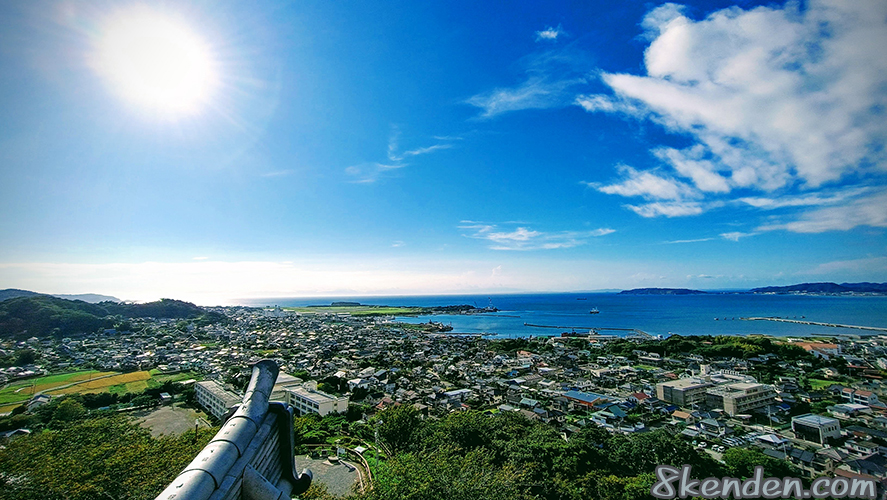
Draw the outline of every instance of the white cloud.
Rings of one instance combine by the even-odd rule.
[[[664,242],[667,244],[675,244],[694,243],[711,241],[715,238],[701,238],[697,239],[677,240],[669,241]]]
[[[704,150],[700,145],[682,150],[671,148],[661,148],[653,151],[659,158],[671,164],[680,176],[691,179],[700,191],[707,192],[722,193],[731,191],[727,180],[717,172],[718,168],[711,160],[704,158]]]
[[[724,233],[720,234],[721,237],[731,241],[738,242],[740,238],[742,238],[756,235],[757,233],[732,232],[727,232],[729,233]]]
[[[620,165],[616,168],[625,179],[620,182],[608,185],[591,182],[583,182],[588,186],[607,194],[614,194],[627,197],[640,196],[649,199],[678,200],[695,196],[691,187],[672,178],[661,176],[649,171],[639,171],[627,165]]]
[[[387,153],[388,163],[371,162],[345,167],[345,173],[352,178],[352,183],[375,183],[383,173],[410,166],[403,161],[407,158],[428,154],[436,151],[452,148],[451,144],[443,143],[417,148],[399,153],[401,132],[397,126],[392,126],[387,145]],[[435,137],[435,139],[451,141],[461,139],[458,137]]]
[[[870,192],[870,188],[864,187],[862,188],[854,188],[842,190],[834,193],[820,193],[795,196],[785,196],[776,198],[770,197],[746,197],[740,198],[736,201],[761,209],[770,210],[788,207],[817,206],[830,205],[840,203],[863,194]]]
[[[477,94],[465,100],[465,103],[482,109],[479,118],[491,118],[507,112],[531,109],[547,109],[571,106],[576,100],[576,87],[587,83],[591,67],[586,54],[581,53],[570,47],[564,47],[556,50],[546,50],[531,54],[520,61],[523,71],[522,82],[516,85],[501,87]]]
[[[540,232],[523,227],[517,227],[511,230],[500,230],[496,224],[486,224],[469,221],[463,221],[463,225],[459,226],[460,229],[467,229],[473,232],[463,235],[471,238],[487,240],[491,243],[489,248],[493,250],[541,250],[569,248],[585,244],[591,238],[605,236],[616,231],[610,228],[603,228],[587,231]]]
[[[657,180],[661,187],[629,189],[643,175],[635,171],[625,183],[609,186],[610,194],[651,196],[656,192],[673,194],[681,178],[691,183],[695,199],[722,198],[735,191],[752,189],[767,192],[788,189],[811,193],[828,184],[882,176],[887,170],[887,61],[883,47],[887,47],[887,3],[878,1],[811,0],[802,7],[791,1],[783,7],[760,7],[749,10],[733,7],[712,13],[702,21],[686,17],[681,6],[667,3],[651,11],[642,22],[649,44],[645,52],[646,75],[603,73],[600,79],[612,89],[612,95],[596,94],[579,95],[574,102],[588,111],[629,115],[636,119],[652,119],[669,130],[692,137],[696,143],[684,149],[656,148],[652,151],[669,169],[669,173],[652,173],[648,180]],[[817,223],[805,219],[785,226],[789,230],[818,231],[867,225],[882,226],[876,211],[847,200],[843,211],[832,209],[819,215],[842,214],[850,218]],[[744,197],[739,200],[749,205],[766,209],[822,203],[837,203],[841,200],[809,194],[785,200],[771,197]],[[685,204],[681,207],[629,206],[638,213],[694,215],[702,212]],[[661,194],[659,199],[685,200],[689,198]]]
[[[517,87],[505,88],[497,88],[491,91],[473,96],[465,101],[466,103],[482,109],[481,118],[490,118],[506,112],[530,109],[545,109],[570,105],[572,98],[569,89],[587,81],[583,78],[577,78],[565,80],[553,80],[546,77],[536,75],[530,77]]]
[[[828,231],[845,231],[860,226],[887,228],[887,190],[880,193],[865,197],[856,199],[844,205],[814,209],[803,213],[795,220],[789,222],[768,224],[760,227],[759,231],[785,230],[800,233],[820,233]]]
[[[595,112],[597,111],[611,113],[622,113],[637,118],[644,117],[647,113],[645,109],[629,101],[613,98],[609,96],[597,94],[593,95],[578,95],[574,101],[574,104],[578,105],[589,112]]]
[[[421,155],[433,152],[438,150],[449,149],[453,146],[450,144],[438,144],[430,146],[419,148],[407,151],[406,151],[401,155],[401,159],[406,157],[415,156]]]
[[[558,37],[562,36],[566,36],[566,33],[559,24],[556,28],[552,27],[547,27],[546,29],[536,32],[536,41],[555,41]]]
[[[672,217],[677,217],[695,215],[699,215],[705,211],[702,204],[698,202],[688,201],[690,202],[679,201],[677,202],[655,202],[642,205],[632,205],[628,204],[624,206],[633,211],[642,217],[649,218],[661,216]]]

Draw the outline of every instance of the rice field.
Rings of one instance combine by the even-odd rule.
[[[149,388],[156,388],[169,381],[178,382],[201,377],[193,372],[165,373],[156,370],[125,373],[90,370],[51,375],[17,381],[0,388],[0,414],[8,412],[31,398],[34,394],[43,393],[53,396],[78,393],[99,393],[106,392],[120,394],[141,392]]]
[[[61,387],[70,384],[84,381],[103,376],[112,375],[116,372],[101,372],[93,370],[84,371],[50,375],[31,379],[16,381],[8,385],[0,390],[0,404],[11,403],[28,399],[35,394],[42,392],[47,392],[55,388]]]
[[[113,375],[108,377],[91,380],[57,390],[45,391],[51,395],[56,395],[76,393],[88,393],[115,392],[110,390],[111,387],[122,385],[129,389],[130,386],[135,390],[127,390],[122,392],[139,392],[147,388],[147,381],[152,377],[149,371],[138,371],[129,373]]]

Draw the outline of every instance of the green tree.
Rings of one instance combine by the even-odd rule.
[[[377,473],[374,488],[362,497],[366,500],[419,500],[430,499],[474,500],[527,499],[532,498],[525,476],[520,470],[512,466],[497,467],[492,464],[487,450],[480,448],[466,454],[450,449],[443,449],[430,453],[415,454],[404,453],[381,465]]]
[[[762,465],[764,468],[766,476],[781,477],[791,476],[798,477],[799,471],[783,460],[778,460],[763,454],[760,450],[754,449],[732,448],[723,453],[723,459],[727,467],[727,472],[731,477],[746,478],[753,476],[755,466]]]
[[[378,428],[379,437],[389,448],[394,453],[404,452],[415,448],[416,440],[423,425],[419,412],[412,405],[400,405],[390,407],[377,414],[370,423]]]
[[[0,500],[90,500],[102,498],[113,498],[121,500],[147,500],[155,498],[197,454],[214,434],[214,430],[200,430],[197,442],[193,442],[193,435],[152,439],[148,431],[120,416],[114,416],[76,421],[64,427],[14,439],[4,448],[0,448]]]

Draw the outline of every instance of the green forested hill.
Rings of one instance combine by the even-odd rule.
[[[93,332],[101,328],[111,328],[122,319],[147,317],[192,319],[204,316],[207,312],[192,303],[169,299],[141,304],[125,304],[110,302],[91,304],[77,300],[67,300],[45,295],[36,295],[14,298],[0,302],[0,337],[10,337],[51,336],[60,337]]]

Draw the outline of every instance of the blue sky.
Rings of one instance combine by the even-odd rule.
[[[170,296],[212,305],[240,297],[577,291],[642,287],[737,288],[815,281],[887,281],[887,52],[887,4],[879,1],[814,1],[797,3],[713,2],[626,2],[230,2],[5,2],[0,7],[0,286],[54,293],[103,293],[140,301]]]

